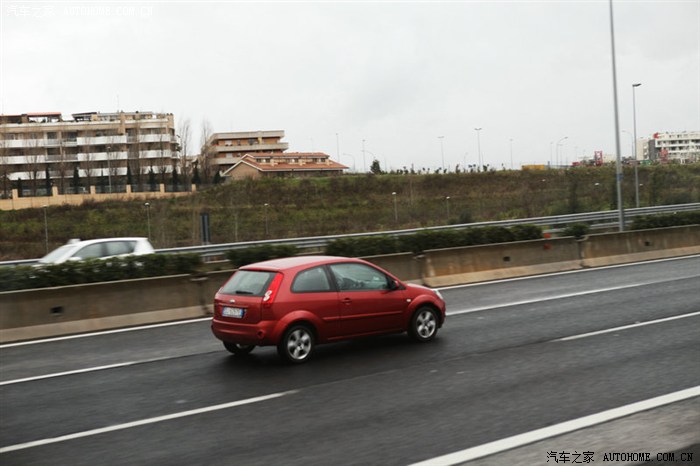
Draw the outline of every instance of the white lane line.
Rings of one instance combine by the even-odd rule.
[[[75,339],[113,334],[164,327],[189,324],[211,320],[211,317],[201,318],[147,325],[135,327],[122,328],[118,329],[72,335],[34,340],[15,343],[11,343],[0,345],[0,349],[22,346]]]
[[[119,363],[108,365],[75,370],[43,375],[0,382],[0,386],[8,385],[45,379],[90,372],[110,369],[129,366],[138,363],[134,361]]]
[[[410,466],[451,466],[502,452],[525,445],[578,430],[669,404],[700,396],[700,385],[691,388],[627,405],[532,431],[510,437],[416,463]]]
[[[25,449],[82,438],[93,436],[101,434],[170,420],[197,415],[214,411],[232,408],[244,405],[260,402],[293,394],[299,392],[296,390],[282,392],[216,405],[196,409],[125,423],[61,436],[12,445],[0,448],[0,454]]]
[[[692,313],[674,316],[643,322],[612,328],[592,332],[551,340],[552,342],[563,341],[569,341],[588,337],[602,334],[615,332],[632,328],[640,327],[684,318],[696,316],[700,315],[700,311]]]
[[[514,306],[537,303],[561,299],[565,299],[575,297],[607,292],[646,286],[653,284],[658,284],[677,281],[678,278],[641,283],[604,288],[600,288],[571,293],[560,294],[552,296],[535,298],[527,300],[517,301],[494,305],[448,312],[447,316],[477,312]]]

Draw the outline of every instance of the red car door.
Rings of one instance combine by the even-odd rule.
[[[338,296],[340,304],[340,336],[345,337],[402,330],[403,314],[408,304],[406,300],[405,291],[398,289],[392,289],[392,279],[382,272],[368,265],[356,263],[336,263],[329,266],[338,288]]]

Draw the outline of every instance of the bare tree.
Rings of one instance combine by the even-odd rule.
[[[0,181],[2,184],[2,189],[3,197],[8,198],[11,191],[10,175],[11,171],[10,167],[9,150],[7,147],[7,135],[6,126],[2,125],[0,128]]]
[[[191,128],[190,120],[188,118],[181,121],[178,127],[178,131],[180,139],[180,158],[179,162],[180,168],[180,174],[182,177],[182,182],[185,186],[189,186],[191,182],[190,177],[190,172],[191,166],[188,159],[190,150]]]
[[[32,195],[35,196],[37,195],[38,174],[41,170],[41,163],[43,158],[41,153],[41,149],[39,146],[39,142],[36,138],[27,139],[26,166],[31,184]]]
[[[200,172],[205,184],[211,183],[212,179],[212,167],[211,160],[213,156],[213,148],[210,143],[209,140],[212,134],[212,130],[210,122],[206,119],[202,120],[200,147],[200,153],[198,159],[198,164],[200,168]]]
[[[84,146],[84,156],[83,165],[86,176],[86,184],[88,188],[93,184],[93,176],[95,173],[95,146],[93,143],[93,139],[91,135],[87,135],[85,139],[86,143]]]
[[[131,174],[136,178],[135,183],[138,187],[138,191],[143,189],[142,182],[142,173],[143,169],[141,160],[142,154],[140,138],[141,129],[140,126],[140,122],[136,114],[133,128],[127,129],[127,146],[128,160],[127,162],[131,169]]]

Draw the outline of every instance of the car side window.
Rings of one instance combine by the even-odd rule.
[[[107,243],[106,244],[106,256],[112,256],[128,254],[132,254],[134,251],[136,242],[132,241],[112,241]]]
[[[380,271],[364,264],[354,263],[342,263],[338,264],[331,264],[330,267],[337,285],[340,291],[356,291],[379,290],[386,290],[390,289],[389,282],[389,277]]]
[[[323,292],[327,292],[332,290],[332,288],[327,275],[323,267],[315,267],[299,272],[296,276],[293,282],[291,290],[294,293]]]
[[[86,246],[76,252],[72,257],[83,259],[98,258],[104,256],[104,243],[94,243]]]

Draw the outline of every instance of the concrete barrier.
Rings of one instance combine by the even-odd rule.
[[[402,280],[412,283],[422,283],[422,271],[421,258],[417,257],[412,253],[399,253],[395,254],[362,257],[364,259],[386,270]]]
[[[369,261],[385,268],[403,280],[437,287],[524,276],[669,257],[700,254],[700,225],[591,235],[580,241],[570,237],[445,249],[431,250],[419,256],[407,253],[365,257]],[[210,313],[213,296],[231,274],[232,270],[209,272],[201,277],[185,275],[0,293],[0,343],[175,320],[206,316]]]
[[[425,251],[423,278],[424,283],[433,287],[446,286],[522,276],[577,269],[582,267],[579,254],[578,243],[574,238],[558,238],[537,240]]]
[[[695,254],[700,254],[700,226],[695,225],[615,233],[607,233],[591,235],[580,243],[582,264],[585,267],[593,267],[672,257]]]
[[[0,342],[6,342],[99,330],[206,316],[210,313],[213,296],[233,271],[221,271],[199,276],[183,275],[70,286],[27,290],[0,293]]]

